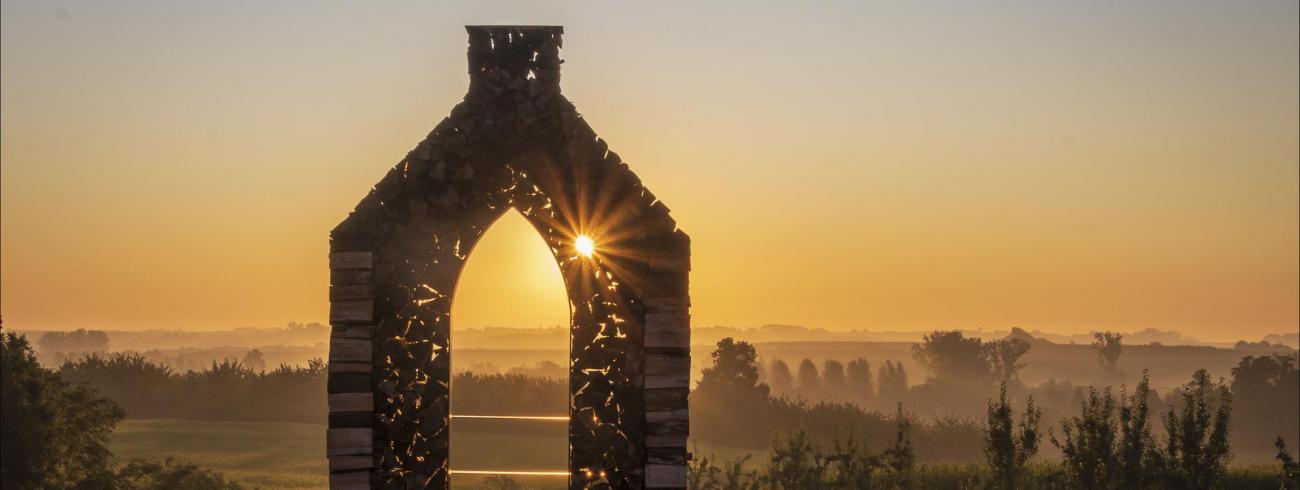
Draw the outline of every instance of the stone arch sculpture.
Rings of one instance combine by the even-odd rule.
[[[571,306],[570,355],[569,488],[685,488],[689,367],[689,239],[669,216],[669,211],[593,131],[559,90],[561,26],[469,26],[469,90],[463,101],[365,196],[350,215],[332,231],[330,241],[330,284],[329,425],[327,440],[331,488],[443,489],[449,485],[450,307],[457,279],[470,251],[483,232],[510,207],[518,210],[544,238],[561,268]],[[573,240],[583,234],[597,243],[592,257],[577,253]]]

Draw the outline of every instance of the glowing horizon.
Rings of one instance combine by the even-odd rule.
[[[210,6],[63,4],[4,2],[0,58],[0,307],[7,329],[220,329],[327,320],[327,235],[374,183],[443,117],[466,91],[464,24],[503,23],[484,13],[509,11],[534,22],[566,25],[562,89],[599,133],[666,205],[693,241],[692,320],[699,326],[789,324],[836,330],[1010,329],[1052,331],[1170,329],[1207,341],[1247,340],[1300,330],[1300,75],[1296,3],[1197,5],[1158,2],[1089,9],[1074,5],[759,5],[755,8],[676,3],[630,8],[591,3],[545,6],[529,3],[369,6],[300,4]],[[457,291],[453,321],[460,327],[567,325],[567,304],[551,252],[523,220],[508,212],[475,250]]]

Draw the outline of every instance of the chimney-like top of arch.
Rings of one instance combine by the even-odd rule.
[[[466,27],[469,36],[468,57],[471,94],[479,93],[490,87],[504,88],[521,83],[526,84],[532,94],[559,91],[560,52],[563,30],[563,26],[521,25],[472,25]]]

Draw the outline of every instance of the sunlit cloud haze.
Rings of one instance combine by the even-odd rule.
[[[464,24],[531,23],[565,25],[563,90],[597,130],[667,205],[693,240],[693,318],[696,325],[790,323],[834,329],[1025,328],[1056,332],[1172,328],[1209,341],[1296,331],[1300,322],[1300,179],[1297,2],[1052,2],[835,4],[665,3],[639,6],[599,3],[44,2],[6,1],[2,6],[0,117],[2,297],[4,324],[14,328],[230,328],[327,319],[327,232],[461,99],[467,86]],[[524,220],[508,215],[471,258],[454,307],[458,326],[564,324],[567,309],[558,272]]]

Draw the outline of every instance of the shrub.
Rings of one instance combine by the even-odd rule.
[[[1297,463],[1287,449],[1283,438],[1278,437],[1274,444],[1278,452],[1276,458],[1281,464],[1281,471],[1278,477],[1281,489],[1286,490],[1296,490],[1300,489],[1300,463]]]

